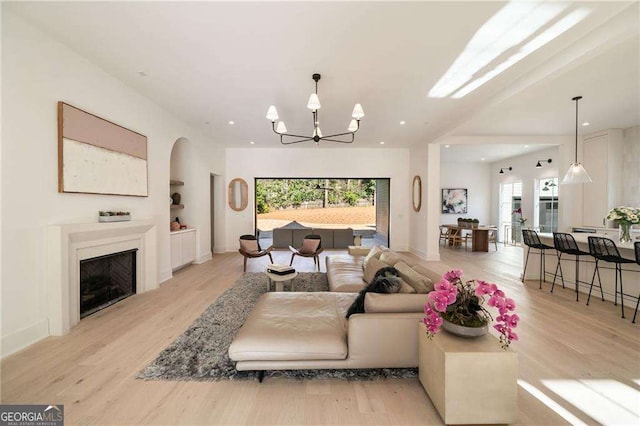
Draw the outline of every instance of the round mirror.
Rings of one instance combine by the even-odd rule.
[[[237,211],[243,211],[247,207],[248,203],[248,187],[247,183],[244,179],[240,178],[235,178],[229,183],[228,192],[228,200],[229,206],[232,210]]]
[[[417,175],[413,178],[412,191],[412,198],[413,208],[416,212],[420,211],[421,207],[421,201],[422,203],[421,197],[422,189],[421,178]]]

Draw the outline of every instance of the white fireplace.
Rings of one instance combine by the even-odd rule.
[[[152,220],[136,220],[123,222],[53,225],[48,227],[47,274],[48,290],[49,334],[54,335],[65,335],[80,321],[80,261],[96,257],[133,249],[137,249],[136,258],[136,294],[158,288],[157,269],[156,227]]]

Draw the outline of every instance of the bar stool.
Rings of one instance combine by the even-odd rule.
[[[576,285],[575,289],[576,291],[576,301],[579,301],[579,256],[590,256],[589,252],[580,250],[573,236],[568,233],[553,232],[554,241],[554,246],[558,253],[558,261],[551,290],[551,294],[554,288],[557,274],[559,269],[563,288],[565,288],[562,268],[561,265],[561,258],[562,254],[575,255]]]
[[[543,275],[546,279],[545,250],[551,250],[555,249],[554,247],[541,243],[538,234],[532,230],[522,229],[523,240],[525,245],[529,247],[529,251],[528,249],[523,274],[523,283],[526,275],[526,269],[528,262],[529,255],[532,249],[536,249],[540,250],[541,259],[540,264],[540,276],[539,280],[540,284],[540,290],[542,287]]]
[[[625,318],[624,311],[624,306],[622,278],[622,264],[636,263],[634,260],[623,258],[620,254],[617,247],[614,242],[610,239],[602,237],[595,237],[589,236],[588,239],[590,253],[595,259],[595,268],[591,284],[587,301],[588,305],[596,274],[597,273],[602,294],[602,285],[599,272],[598,262],[601,261],[615,263],[615,288],[614,305],[617,306],[618,284],[618,274],[620,277],[620,289],[622,316],[623,320]]]
[[[635,242],[634,245],[636,263],[640,266],[640,242]],[[635,323],[639,305],[640,303],[640,294],[639,294],[634,313],[634,317],[633,318],[632,323]]]

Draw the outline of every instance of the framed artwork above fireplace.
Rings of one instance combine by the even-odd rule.
[[[63,102],[58,102],[58,191],[63,192],[139,196],[144,197],[148,196],[147,163],[147,140],[145,136],[96,116]]]

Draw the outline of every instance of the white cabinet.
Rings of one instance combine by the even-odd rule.
[[[178,231],[172,232],[170,236],[171,244],[171,263],[172,271],[179,268],[194,261],[196,256],[196,229],[187,229]]]
[[[603,221],[609,210],[621,204],[622,196],[622,171],[623,161],[622,130],[616,129],[610,129],[604,131],[586,135],[583,140],[583,164],[593,182],[583,185],[583,215],[582,226],[604,226]]]

